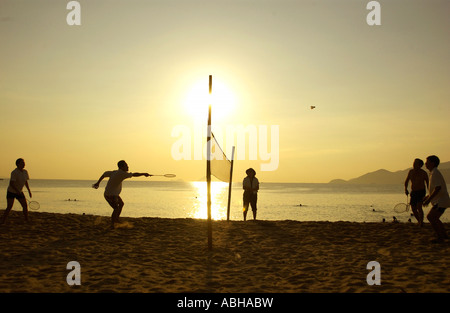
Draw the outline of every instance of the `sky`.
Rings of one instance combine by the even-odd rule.
[[[194,140],[205,140],[209,102],[212,109],[212,129],[225,152],[238,143],[236,138],[248,136],[247,144],[236,148],[241,153],[234,163],[234,181],[241,181],[248,167],[254,167],[261,182],[289,182],[326,183],[333,179],[351,179],[382,168],[393,171],[409,168],[416,157],[424,159],[431,154],[438,155],[443,163],[450,160],[450,104],[450,0],[379,1],[381,25],[367,25],[367,0],[227,0],[192,1],[188,0],[80,0],[80,25],[68,25],[67,16],[75,11],[63,0],[0,0],[0,143],[0,177],[8,179],[18,157],[24,158],[31,179],[86,179],[96,181],[104,171],[115,169],[118,160],[126,159],[132,172],[148,172],[152,174],[176,173],[178,180],[203,180],[206,172],[206,160],[196,160]],[[244,129],[257,131],[256,137],[242,133],[227,136],[226,129],[236,129],[239,125]],[[208,97],[208,75],[213,77],[212,98]]]

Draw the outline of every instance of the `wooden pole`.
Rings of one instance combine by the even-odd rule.
[[[230,217],[230,208],[231,200],[232,184],[232,180],[233,168],[234,158],[235,146],[233,146],[232,149],[231,162],[230,173],[229,190],[228,197],[227,214],[227,221],[229,221]]]
[[[212,251],[212,231],[211,208],[211,166],[210,162],[211,158],[211,102],[209,105],[208,117],[207,140],[207,174],[206,172],[207,180],[207,214],[208,218],[207,222],[208,240],[208,249]],[[212,75],[209,75],[209,93],[211,96],[212,88]]]

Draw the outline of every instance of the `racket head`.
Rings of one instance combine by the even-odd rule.
[[[397,213],[401,213],[406,212],[408,208],[408,204],[404,203],[399,203],[394,206],[394,211]]]
[[[177,176],[174,174],[165,174],[164,177],[171,178],[173,178]]]
[[[39,210],[40,206],[40,204],[36,201],[30,201],[28,206],[29,206],[30,209],[35,211],[38,210]]]

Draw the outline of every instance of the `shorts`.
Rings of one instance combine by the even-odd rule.
[[[426,194],[426,190],[417,190],[415,191],[411,191],[410,196],[410,202],[411,206],[414,206],[422,202]]]
[[[19,200],[22,199],[26,198],[25,197],[24,193],[22,192],[19,194],[14,193],[7,191],[7,199],[11,199],[11,198]]]
[[[251,207],[253,212],[256,212],[257,210],[257,194],[252,192],[246,192],[248,191],[244,192],[243,197],[244,211],[247,212],[250,204]]]
[[[442,214],[445,212],[446,208],[441,207],[440,208],[437,204],[433,206],[432,209],[436,209],[437,210]]]

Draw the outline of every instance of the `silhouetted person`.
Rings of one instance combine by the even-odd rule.
[[[413,169],[410,170],[408,174],[404,184],[405,188],[405,194],[408,195],[408,185],[410,180],[411,182],[410,204],[414,215],[418,222],[419,226],[423,226],[424,215],[422,207],[423,200],[426,195],[426,190],[429,184],[428,174],[422,169],[424,162],[420,159],[415,159],[413,163]]]
[[[244,178],[243,183],[244,194],[243,195],[243,203],[244,207],[243,211],[244,221],[246,221],[247,214],[249,206],[250,205],[252,209],[253,215],[253,219],[256,220],[257,210],[257,195],[259,188],[259,180],[255,177],[256,173],[254,169],[250,168],[246,170],[247,177]]]
[[[118,161],[118,170],[112,171],[106,171],[92,187],[98,190],[100,182],[106,177],[110,177],[105,188],[104,196],[109,205],[113,208],[113,212],[111,218],[111,228],[114,228],[114,224],[118,222],[124,203],[120,196],[122,188],[122,184],[123,180],[133,177],[145,176],[147,177],[152,175],[145,173],[132,173],[128,172],[129,168],[127,164],[124,160]]]
[[[434,155],[427,157],[425,164],[430,173],[429,195],[424,200],[424,205],[427,205],[431,202],[433,206],[428,213],[427,218],[431,224],[437,236],[437,239],[431,241],[434,243],[444,242],[448,237],[444,226],[440,219],[446,208],[450,207],[450,200],[445,181],[441,173],[437,168],[440,162],[439,158]]]
[[[18,158],[15,163],[17,167],[11,173],[9,185],[7,191],[7,207],[0,221],[0,225],[1,224],[5,223],[8,216],[13,206],[15,199],[17,199],[22,206],[23,210],[23,214],[26,222],[28,222],[28,208],[27,201],[24,194],[22,190],[24,186],[27,188],[30,198],[33,197],[28,184],[29,176],[27,170],[24,169],[25,165],[24,159]]]

